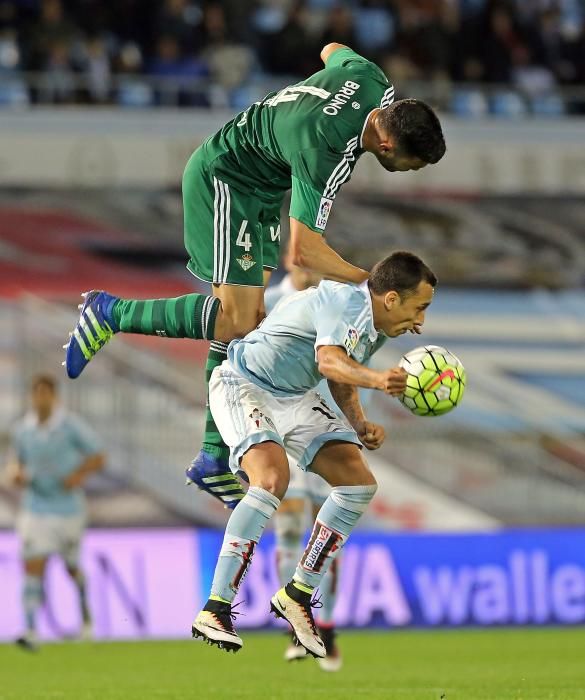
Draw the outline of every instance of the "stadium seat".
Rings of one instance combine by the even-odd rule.
[[[117,102],[120,106],[137,108],[150,107],[153,103],[153,89],[146,83],[139,81],[128,81],[120,84],[117,93]]]
[[[29,105],[30,101],[28,90],[25,83],[19,79],[14,78],[10,80],[0,82],[0,107],[17,107]]]
[[[530,105],[531,111],[535,116],[546,117],[558,117],[562,116],[566,113],[566,109],[564,101],[559,95],[550,95],[535,97],[531,100]]]
[[[389,11],[381,8],[365,8],[358,11],[355,16],[355,25],[356,35],[359,46],[365,49],[374,50],[382,48],[389,45],[394,37],[395,27],[393,18]]]
[[[451,104],[451,110],[456,116],[468,118],[479,118],[485,116],[488,111],[488,106],[487,101],[483,93],[478,90],[469,89],[465,90],[455,90],[452,97]]]
[[[500,118],[517,118],[526,116],[527,112],[527,108],[525,103],[521,96],[517,93],[512,91],[500,91],[493,94],[490,98],[490,113],[494,116]]]

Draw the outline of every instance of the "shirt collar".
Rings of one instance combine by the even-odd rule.
[[[37,415],[34,411],[30,411],[25,415],[24,422],[27,427],[32,427],[38,429],[50,431],[58,427],[63,421],[65,417],[65,411],[61,408],[56,408],[47,421],[41,424]]]
[[[376,107],[370,111],[366,117],[361,131],[359,143],[360,149],[363,149],[363,136],[369,119],[372,113],[378,109],[380,108]]]
[[[359,289],[365,297],[367,302],[368,310],[368,324],[367,329],[370,342],[377,340],[379,334],[374,325],[373,310],[371,296],[368,284],[368,279],[359,285]]]

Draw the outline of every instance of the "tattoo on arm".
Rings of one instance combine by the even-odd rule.
[[[357,387],[350,385],[336,382],[329,379],[328,384],[332,395],[335,401],[352,426],[362,421],[366,420],[363,409],[360,402]]]

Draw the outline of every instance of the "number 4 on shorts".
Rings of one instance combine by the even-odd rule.
[[[246,231],[248,220],[243,220],[241,225],[239,231],[236,241],[236,245],[244,248],[245,252],[249,252],[252,247],[250,233]]]

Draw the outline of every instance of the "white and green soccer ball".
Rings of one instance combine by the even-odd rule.
[[[405,369],[408,375],[407,380],[407,387],[403,395],[398,398],[413,414],[420,416],[438,416],[449,412],[459,404],[463,396],[466,382],[466,372],[460,360],[452,353],[445,348],[440,346],[429,345],[415,348],[404,355],[399,362],[399,366]]]

